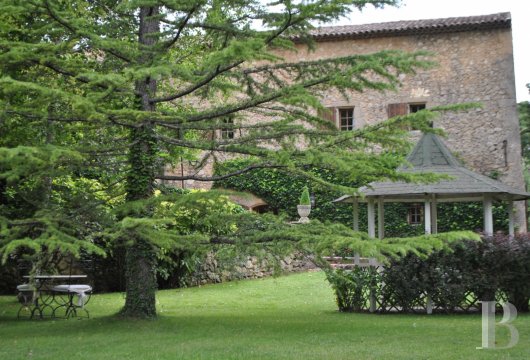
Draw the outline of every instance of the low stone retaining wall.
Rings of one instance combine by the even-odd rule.
[[[216,283],[234,280],[260,278],[273,275],[274,271],[283,273],[300,272],[317,268],[310,259],[301,254],[294,254],[285,257],[277,262],[271,261],[267,259],[254,256],[247,256],[233,264],[228,265],[217,259],[214,253],[209,253],[200,266],[199,270],[194,273],[192,277],[192,284],[197,285],[201,285],[209,283]]]

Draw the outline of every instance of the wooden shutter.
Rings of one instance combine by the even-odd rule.
[[[388,116],[388,118],[391,118],[395,116],[408,114],[408,104],[406,103],[396,103],[392,104],[388,104],[387,110]]]
[[[206,140],[210,141],[214,140],[218,137],[217,134],[216,130],[199,130],[197,135],[198,135],[201,140]]]
[[[323,110],[319,110],[318,115],[321,118],[325,120],[327,120],[333,123],[334,125],[336,122],[336,108],[334,107],[328,107]]]

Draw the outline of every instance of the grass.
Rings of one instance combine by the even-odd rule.
[[[481,315],[397,315],[345,314],[337,312],[332,292],[321,273],[305,273],[277,278],[236,282],[179,290],[159,291],[158,296],[159,319],[150,321],[124,320],[113,316],[123,304],[122,294],[95,295],[89,304],[92,319],[48,320],[36,321],[16,320],[17,304],[14,297],[0,297],[0,359],[262,359],[530,359],[530,316],[521,314],[514,323],[521,339],[513,349],[475,350],[481,343]],[[496,327],[499,346],[507,343],[509,338],[504,328]]]

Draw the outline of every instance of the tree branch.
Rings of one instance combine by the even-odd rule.
[[[235,176],[243,174],[257,169],[263,169],[282,168],[286,168],[286,166],[279,165],[265,164],[258,164],[256,165],[252,165],[240,170],[227,174],[215,176],[208,176],[186,175],[182,176],[164,175],[157,175],[156,178],[160,180],[173,180],[177,181],[188,180],[194,180],[199,181],[210,182],[222,180]]]
[[[270,153],[270,150],[261,148],[256,148],[252,149],[246,148],[238,148],[236,144],[227,144],[227,147],[215,146],[219,144],[212,142],[205,144],[201,144],[195,141],[188,141],[181,139],[177,140],[177,139],[170,138],[163,136],[159,135],[155,138],[163,142],[179,146],[184,147],[203,150],[224,152],[225,153],[231,153],[249,155],[258,156],[263,157]]]
[[[100,83],[94,84],[90,82],[90,80],[84,77],[81,77],[74,73],[63,69],[54,64],[49,61],[44,62],[40,62],[33,60],[32,62],[37,65],[40,65],[52,70],[59,74],[69,77],[73,78],[78,81],[85,84],[91,84],[105,90],[109,90],[110,88],[109,86]],[[111,93],[114,92],[121,92],[124,90],[122,89],[113,88]]]
[[[93,40],[89,37],[84,36],[79,34],[78,30],[54,12],[48,0],[43,1],[48,14],[54,20],[73,34],[77,36],[84,37],[88,39]],[[133,62],[125,56],[116,52],[112,49],[100,46],[103,51],[107,52],[112,55],[127,63]]]
[[[202,80],[177,93],[163,97],[154,98],[149,100],[152,103],[156,103],[172,101],[185,96],[201,88],[209,83],[213,80],[218,76],[240,65],[246,61],[244,60],[239,60],[225,66],[218,65],[213,72],[208,75]],[[270,35],[268,39],[265,39],[264,46],[268,46],[277,38],[282,34],[293,24],[290,12],[289,15],[284,25],[274,33]]]
[[[186,16],[182,21],[178,28],[177,33],[173,39],[168,42],[165,46],[166,50],[167,49],[174,45],[179,39],[183,30],[186,26],[191,18],[194,12],[198,9],[199,5],[195,4],[191,9]]]
[[[271,93],[242,102],[238,104],[220,109],[215,109],[212,111],[189,117],[185,122],[194,122],[226,116],[264,104],[278,99],[287,94],[292,90],[293,86],[288,86]],[[308,88],[325,83],[330,80],[330,75],[304,82],[306,83],[296,85],[304,88]]]

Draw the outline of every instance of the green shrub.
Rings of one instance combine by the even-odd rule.
[[[301,194],[299,202],[299,205],[311,205],[311,201],[308,187],[306,186],[304,186],[304,187]]]
[[[488,272],[494,274],[498,274],[497,279],[498,281],[496,285],[506,294],[508,301],[512,303],[520,312],[529,312],[530,288],[530,236],[528,233],[519,235],[512,239],[506,236],[498,235],[492,237],[486,245],[483,253],[488,260]]]
[[[172,220],[172,224],[167,227],[175,233],[184,236],[188,235],[192,237],[199,234],[220,235],[233,231],[236,225],[220,219],[226,216],[241,213],[245,211],[241,206],[234,203],[226,196],[209,192],[199,192],[191,190],[176,190],[161,188],[161,194],[179,194],[184,201],[179,202],[165,201],[159,204],[154,210],[155,216],[161,218],[167,218]],[[170,288],[185,287],[191,284],[193,274],[200,268],[207,251],[204,247],[197,246],[195,250],[188,250],[185,246],[161,247],[158,252],[157,267],[156,271],[159,288]],[[201,194],[205,196],[193,196]]]
[[[364,268],[358,267],[352,270],[345,270],[341,269],[331,270],[326,270],[326,278],[331,285],[334,291],[338,308],[342,312],[361,312],[367,305],[370,289],[374,288],[377,283],[377,272],[372,268]]]
[[[518,235],[514,238],[500,234],[484,238],[480,241],[459,241],[452,244],[450,250],[433,252],[425,259],[412,253],[394,260],[379,273],[374,270],[369,272],[363,268],[356,268],[352,271],[338,270],[328,270],[327,277],[335,292],[340,311],[355,311],[366,310],[368,305],[366,295],[370,290],[374,291],[380,305],[379,311],[398,310],[404,312],[416,311],[425,306],[427,295],[431,298],[435,310],[447,313],[477,309],[478,305],[475,301],[493,301],[501,297],[514,304],[519,312],[528,312],[530,297],[530,236],[526,234]]]
[[[424,271],[425,265],[416,255],[408,255],[402,260],[393,261],[389,267],[384,269],[386,270],[382,276],[384,279],[384,285],[380,290],[380,295],[383,304],[390,308],[394,306],[398,306],[405,312],[411,312],[418,304],[418,300],[424,296],[425,289],[424,284]]]

